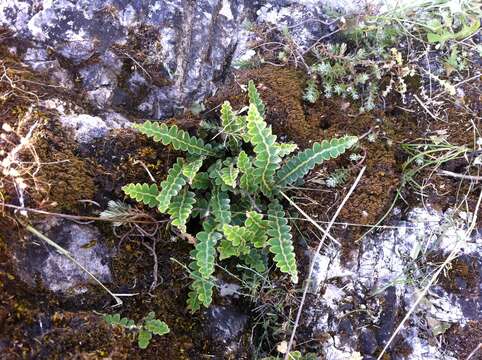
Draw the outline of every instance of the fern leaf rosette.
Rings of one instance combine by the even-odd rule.
[[[202,129],[202,138],[193,136],[174,125],[170,126],[149,121],[135,127],[142,133],[158,142],[186,152],[187,159],[178,158],[159,187],[155,184],[128,184],[123,189],[126,195],[150,207],[157,207],[159,211],[170,216],[172,225],[184,233],[189,232],[189,224],[199,220],[203,230],[197,233],[195,247],[190,253],[192,261],[188,266],[191,283],[187,303],[192,312],[211,305],[216,281],[214,276],[217,263],[226,259],[236,259],[251,269],[250,274],[257,272],[267,272],[270,257],[278,270],[288,275],[294,284],[299,280],[293,239],[290,226],[282,204],[279,199],[279,191],[302,178],[317,165],[341,155],[356,143],[358,139],[352,135],[316,143],[309,149],[295,153],[298,148],[294,143],[277,143],[277,137],[265,120],[266,108],[254,83],[250,81],[247,87],[249,107],[234,111],[230,103],[225,101],[221,107],[218,123],[208,121]]]

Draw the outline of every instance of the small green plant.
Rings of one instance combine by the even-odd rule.
[[[289,353],[288,358],[288,359],[293,360],[317,360],[318,356],[314,353],[308,353],[304,355],[299,351],[293,351]],[[283,358],[285,357],[283,356],[282,358],[273,356],[268,357],[261,359],[263,360],[279,360]]]
[[[137,333],[137,340],[139,348],[143,349],[147,348],[154,334],[160,336],[170,333],[168,325],[164,322],[155,318],[155,312],[149,312],[142,322],[137,324],[134,321],[127,318],[121,318],[120,314],[107,314],[102,317],[110,326],[119,326],[129,330],[135,330]]]
[[[187,158],[178,158],[159,187],[155,184],[128,184],[122,188],[128,196],[151,207],[157,207],[159,211],[170,215],[172,225],[186,233],[189,220],[198,217],[203,229],[196,234],[196,246],[190,253],[193,260],[189,266],[191,280],[188,307],[194,311],[211,304],[215,283],[214,274],[216,263],[232,257],[239,259],[243,264],[259,272],[265,271],[269,252],[278,270],[289,275],[293,283],[298,283],[298,273],[290,226],[280,199],[280,192],[289,185],[301,179],[313,168],[324,161],[338,157],[357,142],[357,137],[349,136],[315,143],[312,147],[289,157],[297,148],[296,144],[279,143],[264,119],[266,108],[251,80],[248,85],[249,107],[245,116],[242,111],[234,112],[228,101],[221,106],[219,127],[212,124],[206,127],[216,132],[209,143],[180,129],[175,125],[169,126],[148,121],[135,127],[142,133],[163,144],[187,152]]]
[[[325,181],[325,184],[327,187],[334,188],[338,187],[344,184],[345,184],[348,179],[349,173],[347,169],[341,168],[340,169],[336,169],[333,173],[329,175]]]

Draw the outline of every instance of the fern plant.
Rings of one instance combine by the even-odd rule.
[[[324,161],[338,157],[357,142],[357,137],[350,136],[314,143],[312,147],[291,156],[297,149],[296,144],[277,142],[277,137],[264,119],[267,110],[252,80],[248,84],[249,107],[235,112],[227,101],[221,107],[219,125],[211,124],[203,129],[212,131],[211,142],[193,136],[175,126],[169,126],[148,121],[135,127],[142,133],[156,141],[187,153],[186,159],[178,158],[159,187],[155,184],[128,184],[122,188],[128,196],[149,206],[156,206],[160,212],[169,214],[172,225],[182,232],[188,231],[188,221],[199,221],[203,229],[195,235],[196,243],[191,253],[192,260],[189,269],[192,280],[187,303],[192,312],[211,304],[215,282],[214,274],[216,263],[233,257],[256,272],[264,272],[267,268],[270,254],[277,270],[288,275],[293,283],[298,283],[298,273],[291,231],[280,197],[280,191],[303,178],[311,169]]]
[[[146,349],[150,343],[150,342],[154,334],[160,336],[170,333],[170,329],[166,323],[160,320],[155,318],[155,312],[149,312],[147,316],[143,320],[143,321],[137,324],[133,320],[126,318],[121,318],[120,314],[106,314],[102,317],[106,323],[112,326],[119,326],[129,330],[134,330],[137,334],[137,340],[139,348]]]

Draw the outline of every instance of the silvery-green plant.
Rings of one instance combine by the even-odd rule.
[[[203,229],[196,234],[196,244],[191,254],[193,260],[189,266],[191,281],[188,305],[192,311],[200,310],[201,305],[207,307],[211,304],[215,282],[213,277],[216,263],[232,257],[259,272],[265,271],[269,253],[278,270],[289,275],[293,283],[298,283],[298,272],[290,226],[280,199],[280,191],[301,179],[313,168],[324,161],[338,157],[357,142],[357,137],[350,136],[314,143],[312,147],[292,155],[297,149],[297,145],[290,143],[277,143],[277,137],[264,120],[266,109],[254,84],[251,80],[248,84],[249,108],[235,112],[228,101],[221,106],[219,125],[209,124],[209,129],[217,132],[210,141],[193,136],[176,126],[148,121],[135,127],[142,133],[156,141],[187,153],[186,158],[179,158],[169,171],[165,180],[158,184],[129,184],[123,187],[123,191],[132,198],[169,215],[173,226],[184,232],[188,231],[187,225],[190,219],[199,218]]]

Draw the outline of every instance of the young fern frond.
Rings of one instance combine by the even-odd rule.
[[[330,141],[326,140],[320,143],[316,143],[310,148],[302,152],[291,158],[281,168],[277,173],[276,178],[276,184],[282,187],[293,183],[304,176],[317,165],[324,161],[338,157],[357,142],[359,138],[352,136],[344,136],[346,137],[331,139]]]
[[[230,201],[228,194],[217,187],[213,190],[210,201],[210,207],[214,216],[214,218],[220,229],[222,229],[225,224],[230,224],[231,220]]]
[[[281,157],[279,155],[280,150],[277,146],[276,141],[276,136],[272,134],[271,127],[268,127],[266,123],[259,113],[256,106],[252,103],[249,107],[247,121],[248,133],[250,138],[250,142],[253,144],[256,157],[254,162],[255,168],[254,175],[255,173],[256,180],[259,184],[262,192],[266,195],[271,194],[273,183],[273,176],[281,161]]]
[[[270,203],[268,211],[268,228],[267,233],[269,237],[270,252],[274,254],[274,260],[278,269],[282,272],[289,274],[293,283],[298,283],[298,275],[294,250],[294,247],[292,241],[291,228],[288,224],[283,208],[277,200]]]
[[[235,225],[231,225],[225,224],[223,227],[223,232],[225,237],[229,241],[235,246],[241,246],[247,244],[251,241],[252,234],[247,228]]]
[[[186,224],[188,219],[191,214],[193,207],[194,203],[196,202],[195,198],[195,194],[191,192],[186,189],[174,197],[173,197],[169,206],[167,210],[172,219],[172,225],[176,226],[181,232],[186,233]]]
[[[161,182],[161,190],[156,198],[158,202],[158,208],[160,212],[165,212],[168,208],[172,198],[178,194],[181,189],[186,183],[186,177],[182,174],[183,162],[180,158],[177,161],[168,172],[167,178]]]
[[[246,191],[255,193],[257,189],[256,177],[255,179],[252,162],[249,156],[243,151],[241,151],[238,156],[237,161],[237,167],[242,174],[239,182],[240,188]]]
[[[135,184],[131,183],[122,187],[123,192],[130,197],[137,201],[145,204],[152,208],[158,206],[158,202],[157,197],[159,193],[158,188],[156,184],[145,184],[147,183],[141,184],[139,183]]]
[[[228,135],[233,137],[238,140],[243,134],[245,125],[242,117],[236,115],[228,101],[225,101],[221,108],[221,114],[220,118],[221,118],[222,131]]]
[[[250,104],[254,104],[256,107],[261,117],[264,117],[265,113],[265,106],[259,94],[253,81],[251,79],[248,83],[248,95]]]
[[[209,232],[201,231],[196,236],[197,241],[196,248],[196,258],[195,256],[198,271],[204,279],[209,279],[214,272],[216,251],[216,246],[217,242],[221,239],[222,235],[216,232]]]
[[[249,230],[252,235],[251,241],[256,248],[263,248],[266,246],[267,238],[268,238],[266,233],[268,228],[268,221],[263,219],[263,215],[254,211],[249,211],[246,215],[247,217],[245,223],[245,227]]]
[[[216,156],[216,153],[209,144],[205,144],[203,140],[193,136],[190,136],[186,131],[179,129],[176,125],[168,126],[164,123],[160,124],[156,122],[147,121],[142,124],[137,124],[133,126],[146,136],[153,138],[154,141],[158,142],[162,142],[163,145],[172,145],[175,150],[180,150],[185,151],[193,155],[208,156]]]

